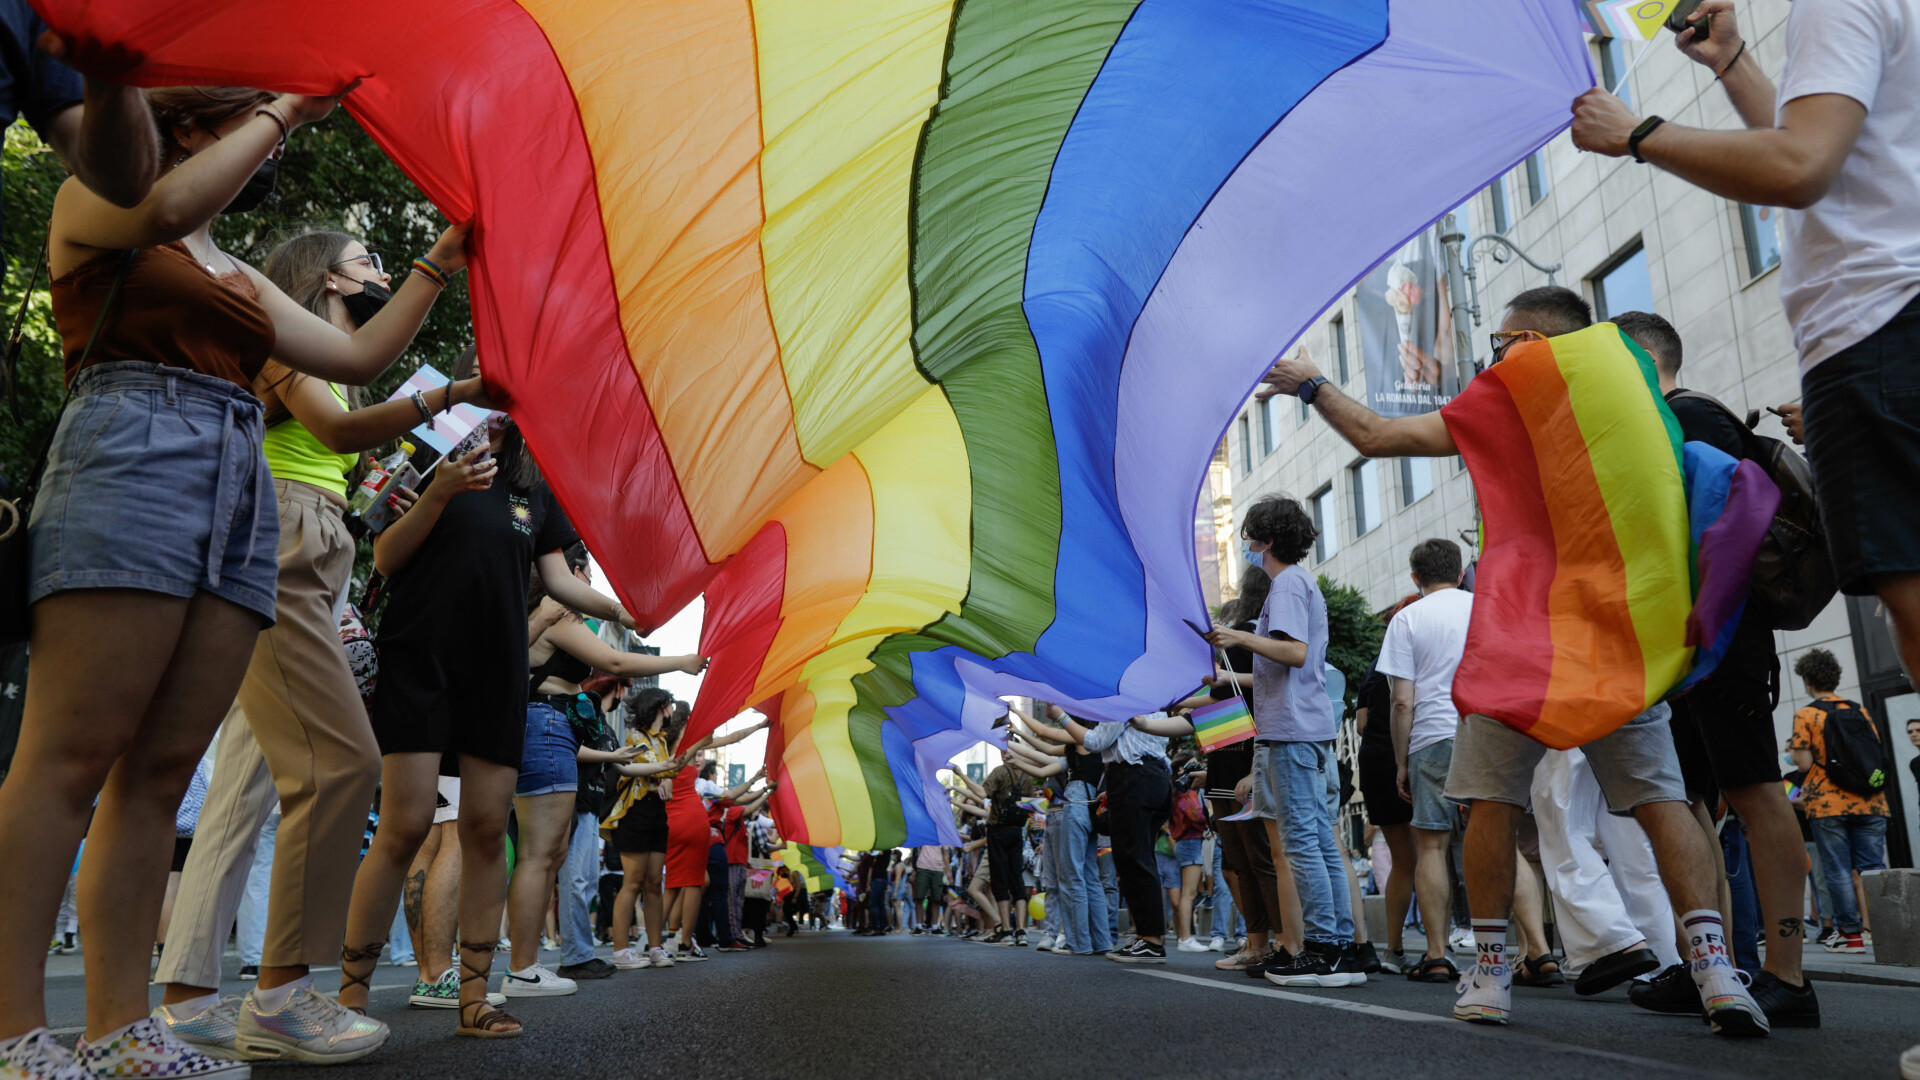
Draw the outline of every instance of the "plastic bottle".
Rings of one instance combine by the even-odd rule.
[[[349,502],[348,512],[353,515],[363,515],[368,508],[374,505],[389,477],[409,460],[415,449],[411,443],[402,441],[399,449],[384,461],[368,458],[369,470]]]

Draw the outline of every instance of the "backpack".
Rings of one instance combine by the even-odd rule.
[[[1176,833],[1199,835],[1204,833],[1207,824],[1200,794],[1192,790],[1178,790],[1175,795],[1172,812],[1170,816],[1170,828]]]
[[[1674,396],[1709,402],[1733,419],[1741,432],[1743,447],[1742,457],[1761,466],[1780,490],[1782,500],[1756,558],[1750,581],[1749,600],[1755,612],[1773,630],[1798,630],[1808,627],[1838,591],[1819,512],[1817,491],[1807,460],[1783,441],[1752,431],[1759,418],[1756,412],[1744,422],[1723,403],[1704,393],[1685,389]]]
[[[1820,762],[1828,780],[1841,789],[1865,797],[1871,797],[1883,791],[1887,782],[1885,755],[1876,730],[1863,712],[1850,701],[1816,701],[1811,704],[1823,713],[1822,738],[1823,758]]]

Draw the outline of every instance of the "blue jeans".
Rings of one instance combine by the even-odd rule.
[[[872,929],[878,931],[888,931],[891,927],[888,910],[889,883],[875,875],[876,879],[870,885],[868,898],[870,908]]]
[[[1223,846],[1216,836],[1211,871],[1213,885],[1210,928],[1212,936],[1228,940],[1243,938],[1245,934],[1245,923],[1235,908],[1230,888],[1224,876]]]
[[[1280,742],[1259,744],[1254,753],[1271,755],[1266,773],[1271,785],[1271,804],[1279,810],[1282,840],[1302,903],[1305,938],[1309,941],[1345,945],[1353,940],[1354,924],[1346,872],[1333,832],[1334,807],[1339,787],[1332,743]]]
[[[562,942],[561,965],[583,964],[592,959],[595,945],[590,903],[598,894],[600,856],[597,818],[593,814],[576,812],[566,857],[559,871],[559,920]]]
[[[1849,814],[1811,819],[1811,827],[1827,880],[1827,888],[1833,906],[1832,915],[1837,929],[1843,933],[1858,933],[1863,929],[1853,886],[1852,872],[1885,869],[1885,838],[1888,818],[1876,815]]]
[[[261,960],[268,916],[271,874],[280,815],[276,807],[261,828],[253,862],[249,872],[237,917],[236,946],[241,966],[259,967]]]
[[[1101,879],[1101,887],[1106,899],[1108,915],[1109,938],[1117,944],[1120,936],[1119,923],[1120,901],[1116,869],[1110,848],[1105,854],[1098,853],[1098,846],[1111,846],[1098,844],[1098,840],[1107,838],[1096,836],[1096,863]]]
[[[1750,973],[1759,973],[1762,965],[1756,941],[1761,927],[1761,914],[1750,855],[1750,847],[1741,822],[1737,816],[1729,816],[1722,828],[1720,836],[1730,889],[1733,921],[1726,929],[1736,967]]]
[[[1109,903],[1091,817],[1092,791],[1084,781],[1074,781],[1066,787],[1063,820],[1058,831],[1060,858],[1056,869],[1057,885],[1055,894],[1049,896],[1049,912],[1059,911],[1058,925],[1073,953],[1106,952],[1113,947],[1114,938]]]

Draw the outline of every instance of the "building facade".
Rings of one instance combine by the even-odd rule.
[[[1775,211],[1722,200],[1648,165],[1581,153],[1564,133],[1477,195],[1456,214],[1457,227],[1469,238],[1498,233],[1541,264],[1560,266],[1552,281],[1582,291],[1600,318],[1635,309],[1656,311],[1672,322],[1685,343],[1680,385],[1716,396],[1738,414],[1800,400],[1797,356],[1780,301]],[[1459,459],[1363,459],[1319,417],[1293,398],[1250,401],[1229,428],[1226,445],[1235,519],[1260,494],[1282,493],[1302,500],[1323,532],[1310,569],[1361,590],[1377,611],[1413,591],[1406,558],[1413,545],[1432,536],[1455,539],[1471,554],[1477,521],[1472,485]],[[1846,668],[1841,694],[1866,702],[1883,729],[1899,781],[1888,853],[1896,864],[1910,865],[1920,796],[1904,763],[1916,753],[1904,735],[1905,720],[1920,715],[1920,698],[1900,674],[1877,602],[1841,597],[1805,630],[1775,634],[1784,670],[1774,725],[1783,749],[1795,710],[1807,702],[1791,665],[1809,647],[1829,648]],[[1594,70],[1611,85],[1643,48],[1656,51],[1633,69],[1622,95],[1636,112],[1699,127],[1733,128],[1739,120],[1710,73],[1681,55],[1665,37],[1651,44],[1592,39]],[[1490,242],[1468,243],[1480,317],[1470,328],[1475,362],[1484,366],[1506,302],[1525,289],[1549,283],[1549,276]],[[1330,308],[1297,344],[1350,395],[1365,401],[1366,372],[1355,330],[1360,325],[1357,287]],[[1787,0],[1752,0],[1739,10],[1743,34],[1767,73],[1777,76],[1783,56]],[[1778,420],[1762,412],[1761,434],[1785,437]]]

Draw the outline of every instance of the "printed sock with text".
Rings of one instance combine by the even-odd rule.
[[[1718,910],[1700,909],[1689,912],[1682,916],[1682,926],[1688,942],[1690,968],[1696,982],[1716,973],[1729,973],[1734,968],[1725,939],[1722,919]]]
[[[1490,970],[1507,972],[1506,952],[1507,944],[1508,920],[1474,919],[1471,924],[1478,952],[1478,962]]]

